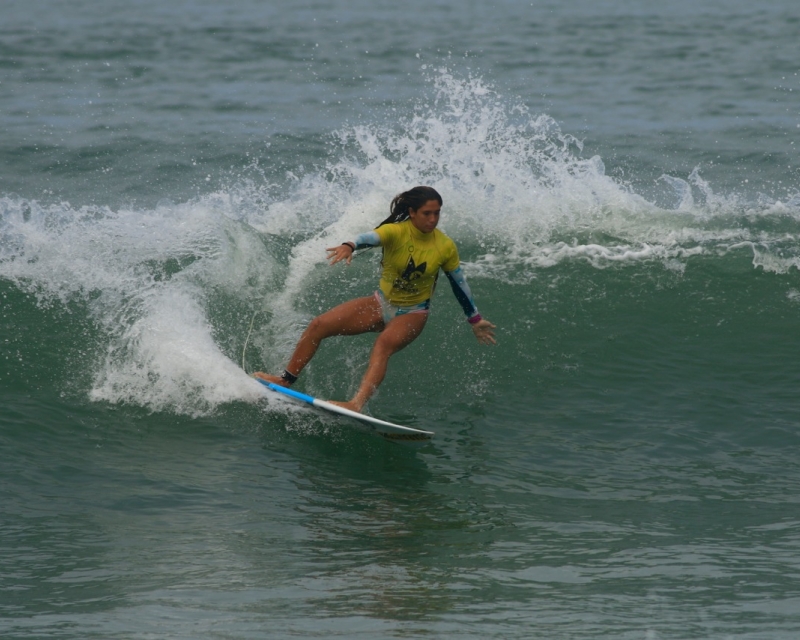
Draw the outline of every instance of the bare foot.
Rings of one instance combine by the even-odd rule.
[[[336,401],[331,400],[330,403],[337,406],[356,412],[361,413],[361,407],[357,406],[357,405],[350,401],[346,402]]]
[[[289,387],[287,381],[280,377],[262,372],[256,372],[251,375],[256,378],[278,385],[278,386]]]

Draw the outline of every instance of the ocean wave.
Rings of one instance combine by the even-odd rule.
[[[753,268],[783,274],[800,267],[800,195],[780,201],[716,193],[697,168],[688,177],[663,176],[660,182],[673,192],[673,208],[655,205],[624,182],[607,175],[601,156],[582,157],[583,142],[561,130],[557,122],[499,94],[479,77],[459,77],[446,68],[429,71],[431,95],[420,99],[411,112],[390,123],[361,124],[330,133],[338,151],[331,160],[302,174],[288,173],[283,184],[265,183],[256,165],[222,189],[182,203],[163,202],[153,208],[72,207],[69,203],[43,204],[34,199],[8,195],[0,198],[0,276],[48,305],[80,301],[108,339],[103,356],[96,363],[91,398],[115,403],[128,402],[181,412],[211,411],[226,401],[253,397],[253,389],[238,365],[243,336],[255,315],[259,318],[253,345],[258,365],[279,368],[308,318],[323,304],[334,301],[343,284],[341,272],[325,271],[325,249],[374,226],[385,216],[390,199],[402,188],[428,183],[445,196],[441,227],[457,241],[476,290],[488,286],[481,279],[517,284],[534,280],[541,271],[565,264],[587,264],[596,269],[657,264],[680,274],[694,258],[710,259],[750,252]],[[373,278],[372,268],[355,266],[356,278]]]

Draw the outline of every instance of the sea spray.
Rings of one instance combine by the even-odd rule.
[[[685,178],[664,176],[660,182],[673,190],[673,209],[657,206],[632,190],[631,186],[607,175],[600,156],[582,157],[582,144],[545,114],[532,114],[521,102],[504,97],[481,78],[440,69],[429,73],[429,92],[418,100],[411,113],[392,122],[364,122],[330,133],[334,158],[301,174],[287,174],[284,185],[261,184],[252,176],[231,182],[228,187],[180,204],[164,201],[152,209],[111,208],[101,203],[75,208],[67,203],[41,204],[35,200],[5,195],[0,201],[0,275],[48,305],[80,300],[107,341],[93,367],[92,399],[191,414],[209,412],[232,400],[253,399],[255,393],[239,367],[247,327],[254,325],[252,348],[245,355],[245,367],[280,370],[308,319],[344,299],[370,293],[377,271],[378,251],[357,257],[351,269],[326,267],[324,250],[375,226],[387,214],[389,201],[399,190],[426,183],[441,191],[445,202],[440,226],[456,240],[477,297],[500,282],[513,286],[533,282],[546,270],[562,264],[587,264],[596,269],[654,264],[679,275],[692,259],[747,253],[755,267],[781,274],[800,264],[800,199],[779,202],[763,196],[754,201],[737,194],[717,194],[698,169]],[[348,385],[355,385],[369,346],[356,347]]]
[[[256,396],[249,383],[235,382],[237,370],[215,342],[216,331],[207,318],[208,306],[220,296],[239,301],[241,316],[249,312],[246,304],[271,276],[275,264],[258,238],[248,228],[216,212],[211,198],[206,202],[164,206],[151,211],[115,210],[90,206],[75,210],[67,203],[40,208],[35,202],[4,199],[1,274],[38,298],[43,305],[78,301],[87,312],[87,322],[98,325],[108,344],[99,363],[83,363],[96,368],[95,384],[89,395],[97,400],[134,402],[154,410],[168,409],[191,414],[211,410],[221,402]]]

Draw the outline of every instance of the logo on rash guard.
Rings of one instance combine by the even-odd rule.
[[[417,266],[414,261],[413,257],[410,257],[406,267],[402,274],[394,281],[394,288],[411,293],[418,293],[418,289],[413,282],[419,278],[426,272],[427,262],[424,262]]]

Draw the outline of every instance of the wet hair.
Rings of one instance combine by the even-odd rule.
[[[396,196],[390,203],[390,215],[379,225],[379,227],[385,224],[401,222],[409,218],[409,210],[417,210],[431,200],[437,200],[440,206],[444,203],[441,196],[433,187],[423,186],[417,186]]]

